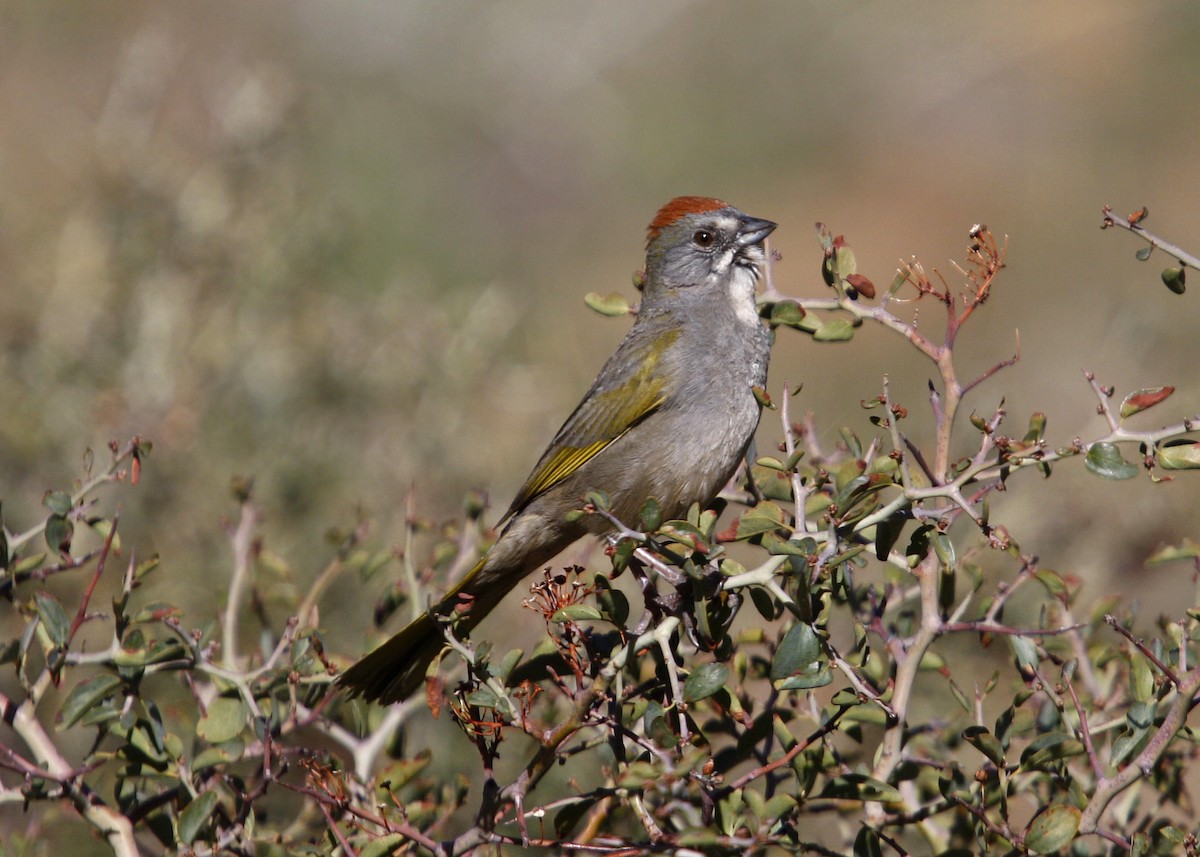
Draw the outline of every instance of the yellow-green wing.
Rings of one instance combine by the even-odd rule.
[[[664,374],[659,369],[663,353],[677,337],[676,331],[666,331],[646,340],[631,334],[610,359],[582,401],[560,429],[513,502],[505,518],[511,516],[535,498],[574,473],[585,463],[662,405],[666,399]]]

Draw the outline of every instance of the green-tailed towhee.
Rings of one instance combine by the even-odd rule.
[[[747,449],[761,414],[756,390],[765,384],[771,335],[757,314],[755,288],[764,258],[763,242],[777,224],[745,215],[722,201],[701,197],[680,197],[668,202],[649,225],[643,297],[634,324],[542,456],[502,520],[507,523],[489,552],[431,609],[348,669],[339,680],[352,693],[388,704],[412,695],[446,642],[436,616],[458,610],[460,628],[472,629],[517,583],[588,532],[602,534],[611,527],[601,515],[569,516],[591,489],[606,492],[616,519],[634,525],[647,499],[658,500],[664,519],[682,517],[692,503],[709,503],[732,476]]]

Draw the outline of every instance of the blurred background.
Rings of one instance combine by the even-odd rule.
[[[1009,267],[959,342],[964,375],[1011,356],[1020,329],[1021,361],[975,392],[967,407],[989,415],[1003,397],[1016,436],[1036,409],[1046,413],[1053,445],[1104,433],[1082,368],[1124,394],[1144,385],[1176,385],[1175,397],[1135,423],[1155,426],[1200,411],[1196,295],[1174,296],[1158,280],[1165,256],[1141,264],[1131,235],[1098,229],[1102,204],[1123,213],[1148,205],[1150,230],[1200,253],[1200,50],[1200,7],[1190,3],[1063,2],[1006,8],[964,3],[479,2],[91,3],[12,0],[0,7],[0,495],[11,530],[36,524],[42,493],[80,476],[84,451],[136,433],[155,443],[139,489],[120,492],[125,545],[164,557],[155,595],[184,605],[195,622],[212,613],[230,566],[222,520],[237,511],[228,489],[232,475],[254,476],[269,548],[289,559],[301,590],[330,558],[323,532],[367,513],[383,546],[401,537],[405,494],[415,487],[419,511],[436,520],[454,519],[469,488],[487,489],[499,513],[629,324],[591,313],[581,299],[588,291],[634,293],[629,276],[641,266],[645,223],[675,194],[713,195],[777,222],[778,287],[797,296],[822,296],[815,220],[848,237],[862,271],[884,287],[901,259],[915,255],[950,278],[977,221],[1010,238]],[[1200,478],[1186,474],[1170,484],[1101,482],[1076,462],[1060,465],[1045,489],[998,500],[993,517],[1049,566],[1087,580],[1090,595],[1122,591],[1163,609],[1193,600],[1185,566],[1142,567],[1156,544],[1200,534],[1195,512]],[[917,438],[927,437],[926,365],[898,338],[865,329],[849,344],[823,345],[784,329],[772,360],[771,393],[803,382],[797,408],[815,411],[825,446],[844,424],[870,434],[860,401],[876,395],[887,372]],[[324,619],[339,647],[358,651],[378,585],[366,596],[353,587],[326,600]],[[780,434],[770,415],[759,432],[764,445]],[[927,301],[923,324],[941,318]]]

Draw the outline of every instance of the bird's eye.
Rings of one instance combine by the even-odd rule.
[[[693,236],[693,240],[696,245],[702,248],[707,248],[713,245],[715,238],[714,234],[707,230],[697,230]]]

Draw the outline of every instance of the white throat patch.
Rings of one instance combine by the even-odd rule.
[[[756,306],[756,288],[757,277],[753,269],[735,264],[729,282],[728,297],[736,318],[743,324],[756,326],[760,323]]]

